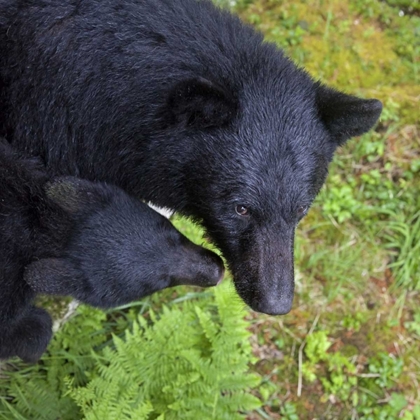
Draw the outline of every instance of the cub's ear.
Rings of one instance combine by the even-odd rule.
[[[35,261],[30,264],[25,268],[24,275],[24,280],[31,288],[35,293],[45,294],[65,296],[72,295],[74,296],[77,290],[83,290],[84,287],[83,280],[79,271],[72,263],[64,259],[52,258],[48,258]]]
[[[101,192],[96,184],[88,181],[72,177],[59,177],[46,184],[45,189],[46,194],[49,199],[54,202],[67,212],[73,214],[91,210],[92,208],[99,207],[106,201],[106,194],[101,194]]]
[[[198,77],[185,80],[175,85],[168,97],[163,117],[170,125],[177,124],[181,124],[186,127],[205,128],[222,126],[230,122],[237,112],[238,107],[238,103],[235,97],[225,89],[206,79]]]
[[[358,136],[370,130],[376,123],[382,111],[382,103],[376,99],[363,99],[340,92],[317,83],[316,99],[320,117],[329,131],[337,145],[342,145],[349,139],[354,136]]]

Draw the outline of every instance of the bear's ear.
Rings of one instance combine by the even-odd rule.
[[[203,78],[198,77],[185,80],[175,85],[168,97],[165,112],[164,119],[168,118],[170,125],[177,124],[181,124],[186,127],[205,128],[222,126],[230,122],[236,114],[238,107],[238,103],[232,94],[223,88],[208,80]]]
[[[47,197],[67,212],[71,214],[75,214],[87,211],[95,207],[100,207],[102,201],[104,201],[104,197],[99,192],[94,183],[72,177],[59,177],[50,182],[47,183],[45,189]]]
[[[318,109],[321,119],[329,131],[337,145],[343,145],[350,137],[358,136],[370,130],[376,123],[382,111],[382,103],[376,99],[363,99],[342,93],[317,83],[316,100]]]
[[[83,288],[82,283],[81,274],[77,268],[69,261],[65,259],[51,258],[47,258],[32,262],[29,265],[25,267],[24,276],[25,281],[35,293],[66,296],[69,295],[74,295],[76,290]]]

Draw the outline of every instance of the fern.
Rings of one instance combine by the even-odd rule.
[[[260,406],[260,401],[244,390],[258,385],[259,377],[247,373],[251,357],[250,346],[243,346],[247,324],[242,319],[244,314],[239,306],[235,307],[229,301],[229,311],[224,307],[227,303],[222,297],[224,291],[219,287],[215,292],[215,301],[199,307],[191,301],[169,309],[165,307],[160,318],[153,314],[154,323],[148,326],[141,317],[134,322],[132,332],[127,332],[124,339],[114,337],[114,349],[108,348],[97,361],[97,376],[84,387],[75,387],[72,383],[70,394],[80,407],[86,419],[155,419],[161,416],[166,420],[177,419],[227,419],[244,418],[238,411],[248,411]]]
[[[142,316],[134,308],[106,313],[87,307],[79,307],[77,315],[55,336],[47,354],[38,365],[27,367],[18,364],[19,370],[2,372],[6,379],[0,381],[0,419],[62,420],[91,419],[137,419],[169,420],[176,419],[244,419],[244,413],[260,406],[261,402],[248,391],[259,385],[259,376],[248,373],[250,363],[254,362],[249,341],[248,322],[244,320],[243,304],[238,299],[232,299],[232,290],[225,284],[214,289],[167,307],[161,307],[158,314],[149,310],[149,320]]]

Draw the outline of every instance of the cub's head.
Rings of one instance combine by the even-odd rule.
[[[41,279],[39,272],[45,270],[44,277],[50,270],[50,275],[62,277],[69,276],[68,271],[74,270],[74,277],[90,285],[93,294],[100,294],[102,301],[93,301],[81,295],[77,298],[99,306],[113,306],[124,303],[168,287],[179,285],[192,285],[204,287],[214,286],[222,279],[224,272],[223,262],[215,253],[194,244],[174,228],[168,220],[142,202],[128,195],[118,188],[104,184],[91,182],[71,177],[57,178],[46,186],[47,197],[64,211],[64,217],[72,218],[72,230],[62,254],[65,264],[54,262],[52,271],[46,261],[44,269],[37,267],[37,278]]]

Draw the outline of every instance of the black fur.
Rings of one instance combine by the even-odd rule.
[[[100,307],[112,307],[129,302],[167,287],[183,284],[188,284],[206,287],[216,285],[223,275],[223,263],[217,255],[193,244],[172,227],[169,221],[136,199],[130,197],[118,188],[69,177],[63,177],[50,180],[43,168],[36,160],[21,158],[4,142],[0,143],[0,359],[17,355],[27,361],[35,361],[41,356],[51,337],[51,319],[44,310],[31,306],[36,293],[70,295],[83,302]]]
[[[218,9],[207,0],[0,0],[0,73],[4,131],[18,148],[42,157],[52,172],[114,183],[131,194],[183,213],[202,223],[228,260],[238,293],[253,309],[270,314],[284,314],[291,309],[294,286],[293,263],[293,239],[296,225],[314,199],[325,179],[335,149],[349,138],[371,129],[382,111],[378,100],[364,100],[343,94],[322,86],[297,67],[272,44],[263,42],[262,36],[227,12]],[[246,215],[238,215],[235,210],[239,204],[248,207]]]

